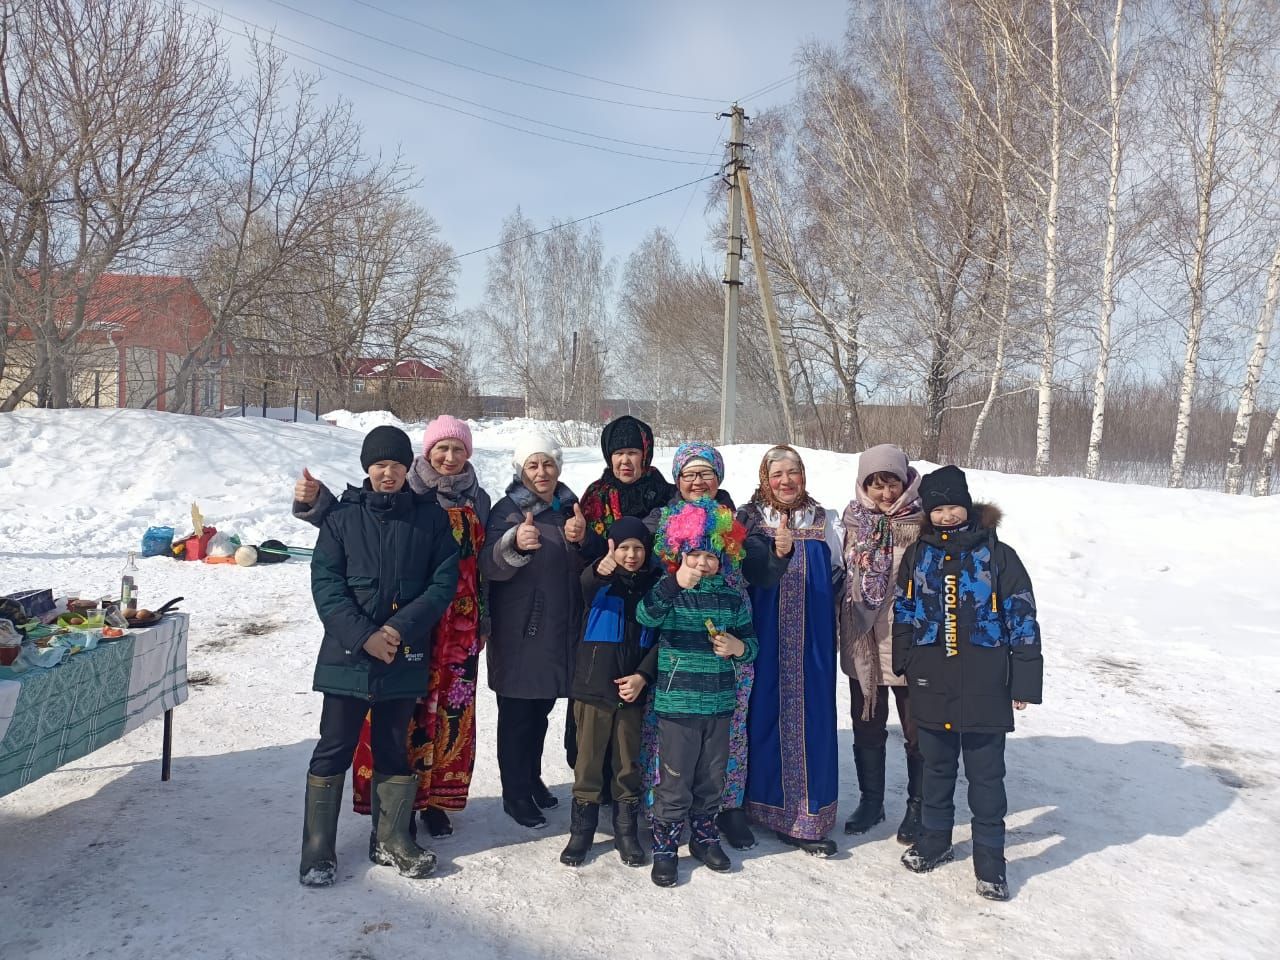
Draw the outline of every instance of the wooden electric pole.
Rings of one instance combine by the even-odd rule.
[[[768,334],[780,405],[782,410],[788,444],[797,444],[801,439],[797,433],[794,409],[794,398],[768,273],[747,169],[742,167],[739,171],[739,185],[744,207],[766,327]]]
[[[740,105],[734,104],[728,114],[721,114],[731,119],[730,159],[728,163],[728,188],[729,210],[725,276],[725,313],[722,361],[720,444],[734,444],[739,313],[740,271],[743,246],[742,215],[742,197],[738,178],[744,166],[744,129],[745,113]]]

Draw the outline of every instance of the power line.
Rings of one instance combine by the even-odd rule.
[[[591,214],[545,228],[514,238],[465,252],[436,262],[437,264],[451,262],[513,244],[600,217],[680,190],[714,178],[718,173],[700,177],[682,184]]]
[[[371,34],[364,32],[291,5],[280,0],[266,0],[274,5],[371,41],[427,59],[503,81],[565,96],[639,109],[669,112],[701,114],[706,110],[698,109],[660,106],[635,103],[568,91],[488,71],[441,57]]]
[[[680,153],[701,157],[702,152],[681,148],[674,148],[612,137],[561,125],[494,107],[487,104],[454,95],[332,52],[275,31],[269,31],[261,25],[239,16],[221,11],[202,0],[189,0],[189,2],[241,23],[248,27],[270,33],[273,37],[371,73],[453,100],[509,117],[569,133],[640,148],[665,152]]]
[[[378,12],[388,17],[418,26],[424,29],[460,42],[522,62],[571,76],[616,87],[667,97],[717,104],[725,103],[725,98],[709,98],[668,92],[646,87],[614,81],[575,71],[540,61],[472,40],[466,37],[447,31],[418,19],[387,10],[365,0],[352,0],[357,4]]]
[[[717,148],[722,146],[725,128],[728,123],[728,118],[723,119],[712,148],[708,153],[707,163],[709,164],[715,157],[717,152]],[[682,226],[684,220],[687,216],[697,192],[693,191],[690,195],[679,219],[675,227],[672,232],[673,237],[677,234]],[[703,168],[706,169],[705,163]]]
[[[746,100],[766,94],[796,79],[801,75],[802,71],[798,71],[777,81],[773,82],[746,95],[738,98],[737,102],[742,102]]]
[[[486,122],[531,136],[617,155],[669,164],[697,166],[703,166],[701,162],[663,157],[657,157],[615,149],[598,144],[588,143],[531,130],[422,97],[337,68],[304,55],[278,46],[267,41],[262,41],[268,48],[281,50],[296,59],[332,73],[417,102]],[[234,33],[226,28],[218,27],[225,32]]]

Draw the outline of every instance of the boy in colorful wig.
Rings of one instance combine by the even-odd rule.
[[[751,663],[758,650],[749,607],[739,590],[727,583],[724,574],[737,569],[742,559],[746,531],[730,509],[706,497],[663,508],[653,551],[668,572],[637,606],[638,623],[659,630],[654,707],[657,718],[662,777],[654,791],[652,882],[663,887],[677,883],[678,850],[686,818],[691,824],[690,854],[717,872],[732,866],[722,848],[716,823],[729,753],[729,728],[736,701],[736,664]]]

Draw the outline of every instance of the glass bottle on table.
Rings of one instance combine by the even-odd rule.
[[[130,552],[126,563],[122,571],[121,580],[120,607],[128,615],[133,615],[137,608],[137,578],[138,570],[135,560],[135,552]]]

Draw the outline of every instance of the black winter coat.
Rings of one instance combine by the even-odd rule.
[[[660,571],[650,567],[633,574],[619,568],[609,577],[600,577],[591,565],[584,570],[580,578],[585,610],[581,640],[578,647],[571,695],[574,700],[586,702],[604,709],[640,708],[646,698],[642,696],[630,705],[620,700],[614,680],[639,673],[651,687],[656,675],[657,651],[657,631],[638,624],[635,608],[660,577]]]
[[[975,504],[973,525],[959,531],[938,531],[925,523],[918,541],[907,548],[900,565],[895,598],[893,636],[893,669],[908,680],[913,719],[924,728],[965,732],[1006,732],[1014,729],[1012,700],[1041,703],[1043,664],[1034,597],[1030,577],[1015,551],[997,539],[995,531],[1001,513],[991,505]]]
[[[431,496],[417,495],[407,488],[391,495],[370,490],[349,487],[337,505],[328,511],[321,525],[312,560],[312,593],[324,632],[314,676],[314,690],[375,701],[416,698],[426,693],[429,677],[432,629],[454,598],[458,577],[458,548],[445,513]],[[403,638],[393,661],[389,665],[366,654],[362,645],[381,626],[390,624]]]
[[[580,553],[564,540],[564,522],[572,516],[577,497],[561,483],[556,490],[559,509],[539,499],[517,481],[508,486],[507,495],[492,508],[486,530],[485,546],[480,556],[480,572],[489,582],[492,632],[486,649],[488,684],[500,696],[529,699],[554,699],[568,696],[581,621],[582,604],[578,579],[581,569]],[[541,538],[541,548],[523,555],[515,548],[515,533],[526,511],[532,512]]]

